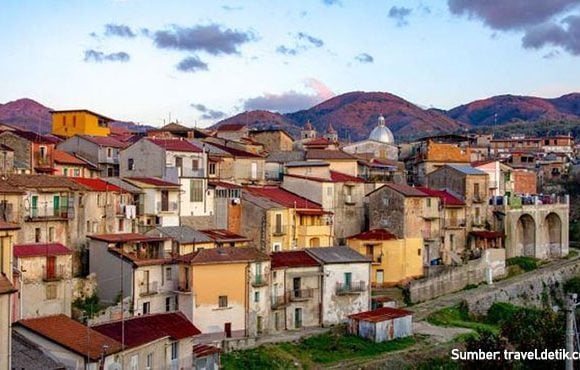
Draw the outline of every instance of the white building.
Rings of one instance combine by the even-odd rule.
[[[398,156],[398,149],[395,143],[393,134],[385,124],[385,120],[383,116],[379,116],[377,126],[371,132],[368,139],[343,146],[342,150],[350,154],[355,155],[372,154],[372,157],[377,158],[393,160],[397,160]]]

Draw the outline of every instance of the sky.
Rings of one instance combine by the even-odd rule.
[[[478,99],[503,94],[555,97],[580,90],[580,0],[408,0],[404,1],[372,0],[251,1],[55,0],[48,1],[1,0],[0,8],[0,104],[24,97],[33,99],[53,109],[89,109],[114,119],[158,126],[175,120],[191,126],[205,127],[225,118],[247,110],[264,109],[285,113],[308,108],[336,95],[352,91],[385,91],[399,96],[420,106],[447,109]]]

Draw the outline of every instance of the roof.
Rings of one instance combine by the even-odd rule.
[[[82,190],[87,190],[86,187],[68,177],[43,175],[11,174],[6,180],[9,185],[29,189],[64,189],[81,191]]]
[[[450,193],[449,191],[445,190],[439,190],[426,187],[417,187],[417,189],[426,194],[430,196],[437,197],[439,198],[444,206],[463,206],[465,205],[464,201]]]
[[[305,151],[276,151],[269,154],[266,158],[266,162],[287,163],[289,162],[302,161],[305,159]]]
[[[470,235],[481,238],[486,239],[493,239],[503,237],[505,236],[503,232],[497,231],[472,231],[471,230]]]
[[[9,230],[18,230],[21,228],[19,224],[11,223],[3,221],[0,221],[0,230],[6,231]]]
[[[120,193],[124,190],[115,185],[105,181],[99,178],[92,178],[72,177],[71,179],[76,182],[94,191],[103,192],[116,192]]]
[[[291,139],[294,140],[293,136],[290,134],[285,130],[281,128],[273,128],[257,129],[253,128],[248,133],[250,136],[258,134],[276,132],[282,133],[284,134]]]
[[[356,234],[349,237],[347,239],[370,240],[393,240],[397,239],[396,235],[387,230],[383,228],[373,229]]]
[[[309,248],[305,251],[324,264],[354,263],[369,263],[372,261],[368,257],[364,256],[352,249],[346,246],[337,246],[333,247],[329,247]]]
[[[477,167],[492,163],[497,162],[499,162],[499,159],[486,159],[488,160],[482,160],[470,162],[472,167]]]
[[[217,126],[217,131],[239,131],[245,128],[246,128],[247,125],[242,123],[226,123],[228,124],[223,124],[218,127]]]
[[[222,247],[224,248],[201,249],[195,252],[182,256],[178,259],[183,262],[194,264],[207,264],[230,263],[250,262],[261,261],[267,261],[271,258],[266,254],[253,247]]]
[[[416,188],[405,184],[391,183],[385,183],[384,185],[374,190],[367,194],[367,196],[377,191],[386,187],[395,191],[407,197],[427,197],[429,196]]]
[[[80,159],[73,155],[64,151],[63,151],[56,149],[53,152],[53,158],[56,163],[65,164],[69,164],[83,166],[90,166],[88,163],[81,159]]]
[[[223,181],[217,180],[208,180],[208,184],[211,186],[220,187],[230,189],[240,189],[243,187],[242,186],[237,184]]]
[[[221,242],[247,241],[251,240],[246,237],[229,231],[224,229],[206,229],[202,230],[198,230],[210,238],[216,241]]]
[[[292,177],[319,182],[334,182],[338,183],[343,182],[348,182],[365,183],[365,180],[358,177],[353,176],[339,172],[330,170],[330,178],[315,177],[299,175],[295,174],[285,174],[284,176]]]
[[[18,258],[27,257],[48,256],[63,255],[67,255],[72,254],[72,251],[67,247],[62,244],[58,243],[40,243],[36,244],[22,244],[13,246],[13,255]]]
[[[109,121],[115,121],[115,120],[102,115],[86,109],[73,109],[71,110],[51,110],[50,112],[51,114],[56,113],[69,113],[82,112],[91,114]]]
[[[191,227],[186,225],[180,226],[173,226],[157,227],[147,232],[147,235],[151,235],[158,234],[158,235],[168,237],[182,244],[204,242],[213,242],[213,239],[201,232]]]
[[[320,266],[320,263],[318,262],[310,255],[303,250],[298,250],[294,251],[280,252],[275,252],[270,255],[271,259],[271,269],[281,268],[304,267],[311,267]]]
[[[281,188],[280,187],[268,186],[260,187],[248,186],[244,187],[244,191],[258,197],[264,197],[282,206],[289,208],[302,208],[321,209],[320,205],[298,195]]]
[[[154,129],[149,131],[159,131],[180,132],[187,132],[192,130],[193,129],[182,125],[175,122],[171,122],[159,128]]]
[[[189,141],[180,139],[171,139],[153,138],[149,137],[146,139],[158,146],[170,151],[187,152],[202,152],[202,149],[201,149]]]
[[[304,142],[303,143],[304,146],[312,146],[323,145],[327,145],[331,144],[331,141],[323,137],[319,137],[321,138],[315,138],[308,140]]]
[[[450,167],[464,174],[469,175],[486,175],[487,177],[487,173],[471,166],[470,165],[452,164],[446,164],[447,167]]]
[[[5,151],[11,151],[13,152],[14,150],[8,146],[4,144],[0,143],[0,150]]]
[[[322,159],[326,160],[330,159],[341,160],[356,160],[356,158],[351,155],[344,152],[340,150],[333,150],[315,149],[311,149],[306,152],[306,160],[315,159]]]
[[[27,338],[15,331],[12,331],[11,365],[13,369],[42,370],[50,370],[65,369],[64,365],[57,362],[42,350],[38,345],[27,339]]]
[[[14,287],[11,282],[8,278],[3,272],[1,275],[0,273],[0,295],[13,293],[17,291]]]
[[[219,353],[221,352],[221,348],[213,346],[204,344],[195,344],[192,348],[192,350],[194,358],[199,358],[208,356],[212,354]]]
[[[103,324],[91,327],[96,331],[117,341],[124,340],[125,348],[133,348],[164,338],[168,337],[174,340],[180,340],[201,334],[201,331],[196,327],[180,312],[172,312],[170,313],[164,313],[139,316],[128,319]],[[124,326],[124,337],[122,336]]]
[[[125,192],[136,194],[138,194],[142,193],[142,189],[125,180],[118,177],[106,177],[101,179],[109,183],[117,186],[121,188]]]
[[[20,320],[15,324],[25,328],[53,342],[58,344],[79,355],[84,357],[88,355],[92,361],[98,360],[102,354],[103,346],[108,346],[107,353],[112,354],[121,351],[121,343],[113,339],[62,314],[50,316]]]
[[[16,129],[17,130],[5,131],[3,132],[11,133],[24,139],[31,142],[42,144],[55,144],[60,141],[56,138],[51,136],[38,134],[38,133],[26,130]]]
[[[296,161],[288,162],[284,165],[287,167],[306,167],[325,166],[329,166],[331,165],[327,162],[316,160],[312,160],[310,161]]]
[[[132,242],[148,242],[163,241],[169,239],[165,237],[157,237],[149,236],[137,233],[119,233],[117,234],[109,234],[91,235],[87,235],[87,237],[95,240],[104,241],[109,243]]]
[[[413,315],[413,312],[406,310],[388,307],[382,307],[374,310],[362,312],[354,314],[347,316],[351,319],[374,322],[379,322],[399,318],[407,316]]]
[[[135,182],[152,186],[152,187],[167,188],[167,187],[178,188],[180,187],[180,184],[174,183],[157,178],[153,177],[129,177],[124,179],[132,183]]]
[[[264,158],[263,156],[236,148],[229,147],[225,145],[217,144],[212,142],[209,144],[228,153],[236,157],[245,157],[260,158]]]
[[[77,135],[81,138],[88,141],[100,146],[118,148],[124,148],[128,146],[128,144],[121,141],[114,137],[108,136],[101,136],[81,135]]]

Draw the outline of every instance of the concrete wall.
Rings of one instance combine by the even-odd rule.
[[[133,267],[130,263],[126,262],[115,256],[108,251],[108,243],[95,240],[90,240],[89,246],[90,254],[90,272],[96,275],[98,286],[98,294],[100,299],[105,303],[113,303],[118,294],[121,290],[121,274],[123,277],[123,289],[124,297],[133,297]]]
[[[2,354],[11,354],[11,294],[2,294],[0,297],[0,350]],[[10,369],[10,359],[9,355],[2,355],[0,358],[0,369]]]
[[[94,164],[97,164],[99,160],[99,147],[98,145],[82,138],[75,136],[71,137],[57,145],[57,149],[70,153],[74,153],[88,160]]]
[[[325,264],[323,267],[323,274],[322,311],[323,309],[322,320],[323,326],[335,325],[343,323],[347,320],[347,316],[351,314],[369,310],[370,308],[370,263],[346,263],[342,264]],[[352,281],[353,285],[361,281],[365,282],[366,291],[342,295],[337,295],[337,283],[344,283],[344,274],[348,272],[352,273]]]
[[[454,267],[443,267],[441,271],[434,276],[428,276],[424,278],[410,282],[408,287],[411,301],[415,303],[421,302],[435,298],[439,296],[462,290],[467,285],[473,284],[476,285],[486,280],[490,270],[494,278],[504,277],[505,273],[505,249],[487,249],[480,259],[470,261],[465,265]]]

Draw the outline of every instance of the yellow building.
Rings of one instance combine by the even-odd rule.
[[[77,135],[108,136],[111,133],[109,123],[115,120],[90,111],[82,109],[83,110],[71,110],[51,111],[52,117],[52,134],[63,137],[71,137]]]
[[[262,249],[268,252],[274,252],[313,247],[333,246],[333,237],[332,214],[323,210],[320,204],[311,201],[298,195],[278,187],[266,186],[264,187],[245,187],[243,191],[242,224],[242,232],[257,243]]]
[[[212,339],[220,339],[232,337],[254,336],[266,332],[270,300],[268,293],[268,279],[270,268],[270,257],[254,248],[215,248],[213,249],[203,249],[180,258],[179,279],[179,307],[202,332]]]
[[[347,238],[347,245],[361,254],[366,256],[372,259],[371,281],[373,287],[384,287],[393,286],[408,279],[423,276],[423,259],[421,251],[423,246],[423,242],[421,238],[417,238],[397,239],[395,235],[384,229],[373,229]]]
[[[11,323],[13,315],[12,310],[12,294],[18,291],[13,284],[13,276],[12,253],[13,243],[15,239],[15,231],[20,228],[18,225],[0,221],[0,255],[1,259],[0,264],[0,350],[4,354],[9,354],[11,351]],[[10,356],[4,355],[0,357],[0,369],[11,369]]]

